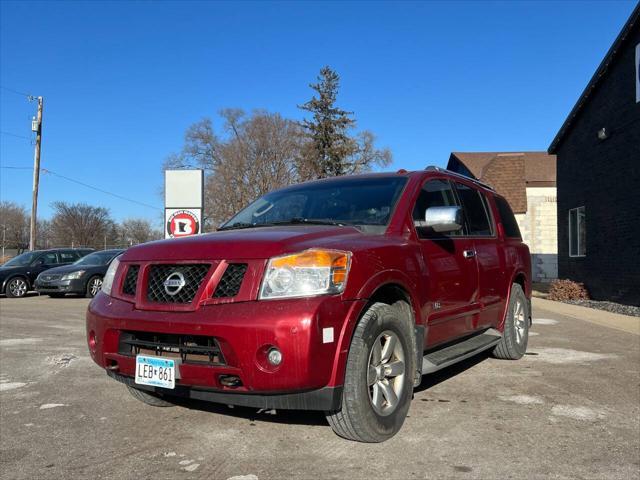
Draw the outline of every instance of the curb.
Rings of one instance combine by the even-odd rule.
[[[533,297],[532,302],[534,309],[538,308],[550,311],[577,319],[596,324],[613,329],[636,335],[640,335],[640,318],[590,308],[581,306],[552,301],[537,297]]]

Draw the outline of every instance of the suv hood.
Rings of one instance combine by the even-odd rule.
[[[190,237],[153,242],[128,249],[122,257],[123,261],[181,260],[258,259],[264,259],[288,253],[292,253],[314,247],[334,248],[330,246],[337,241],[363,237],[363,233],[353,227],[295,225],[286,226],[263,227],[224,231]]]

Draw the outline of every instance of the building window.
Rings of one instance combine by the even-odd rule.
[[[586,234],[585,211],[585,206],[580,207],[569,210],[569,257],[584,257],[586,254]]]

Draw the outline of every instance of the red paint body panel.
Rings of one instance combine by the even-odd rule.
[[[502,329],[510,286],[515,281],[523,282],[526,296],[530,298],[530,258],[527,246],[517,239],[505,239],[491,191],[459,177],[454,179],[480,190],[488,197],[495,224],[496,236],[488,238],[463,237],[452,239],[445,245],[432,240],[419,240],[413,225],[412,210],[424,181],[434,178],[452,178],[444,170],[396,174],[409,177],[384,235],[365,234],[352,227],[298,225],[227,231],[142,245],[126,250],[114,281],[112,297],[101,293],[91,302],[87,314],[87,334],[94,333],[97,341],[91,358],[103,368],[117,363],[120,375],[133,376],[135,357],[118,354],[120,331],[131,331],[211,336],[217,339],[226,361],[224,366],[181,364],[179,384],[223,390],[230,389],[220,384],[219,375],[238,375],[243,383],[233,391],[277,393],[305,391],[342,385],[353,330],[371,298],[384,286],[394,285],[404,290],[411,302],[416,324],[426,327],[424,350],[489,327]],[[345,290],[341,295],[276,300],[257,300],[268,258],[311,248],[326,248],[352,252],[351,265]],[[128,265],[139,265],[138,285],[146,285],[151,265],[164,263],[203,263],[211,265],[192,304],[164,304],[148,302],[144,288],[139,288],[135,296],[124,295],[121,291]],[[247,270],[237,295],[232,298],[211,298],[228,264],[247,263]],[[264,368],[257,359],[264,346],[277,346],[283,353],[283,363],[272,371]],[[461,251],[473,248],[478,254],[472,262],[461,257]],[[333,328],[333,341],[323,343],[323,328]]]

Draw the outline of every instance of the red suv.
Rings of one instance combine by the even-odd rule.
[[[90,303],[87,315],[87,339],[92,359],[140,400],[155,406],[167,406],[175,396],[256,408],[324,410],[331,427],[343,438],[366,442],[383,442],[401,429],[416,386],[423,376],[488,349],[498,358],[519,359],[526,350],[530,320],[530,256],[508,203],[490,188],[468,178],[432,166],[424,171],[340,177],[300,184],[269,193],[242,210],[215,233],[147,244],[129,249],[110,265],[100,292]]]

